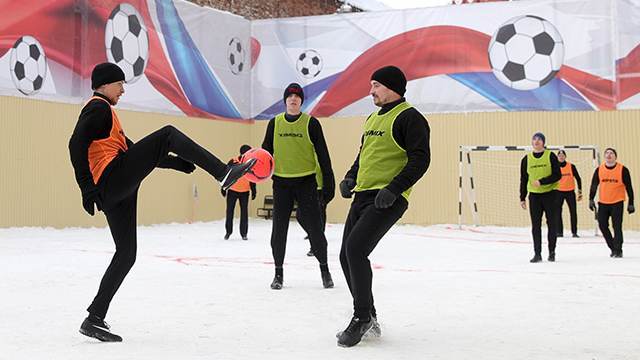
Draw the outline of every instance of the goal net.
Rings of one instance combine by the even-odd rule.
[[[519,194],[520,168],[521,159],[532,150],[531,146],[459,146],[459,225],[531,226],[528,210],[523,210],[520,206]],[[595,224],[594,215],[588,208],[588,194],[592,176],[599,163],[599,154],[597,146],[587,145],[567,145],[563,146],[547,146],[546,149],[556,152],[561,149],[565,150],[567,156],[566,161],[575,165],[582,180],[583,200],[577,203],[578,225],[579,229],[594,229]],[[568,205],[563,205],[563,215],[564,233],[570,235],[570,222]]]

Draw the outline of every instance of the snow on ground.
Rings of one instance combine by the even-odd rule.
[[[375,298],[384,337],[366,340],[352,349],[337,348],[335,333],[347,326],[351,313],[351,300],[337,259],[343,225],[328,225],[330,265],[337,288],[323,290],[316,260],[305,255],[308,245],[299,226],[291,224],[285,270],[285,289],[276,292],[268,288],[273,276],[270,247],[270,222],[251,219],[249,241],[241,241],[236,233],[229,241],[223,240],[223,221],[139,227],[138,260],[113,302],[107,318],[114,332],[124,336],[124,343],[102,344],[79,334],[78,329],[114,249],[108,229],[66,229],[34,228],[0,229],[0,359],[137,359],[487,359],[640,359],[640,233],[625,232],[625,259],[611,259],[603,240],[584,232],[582,239],[559,239],[556,263],[529,264],[532,248],[528,229],[483,227],[460,230],[452,226],[395,226],[373,253]]]

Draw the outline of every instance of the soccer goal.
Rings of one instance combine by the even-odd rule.
[[[532,146],[475,146],[461,145],[459,149],[459,193],[458,220],[459,226],[468,225],[529,226],[530,222],[529,213],[521,208],[519,198],[520,165],[522,157],[532,150]],[[583,200],[577,203],[578,227],[584,229],[586,224],[594,224],[597,231],[594,215],[588,208],[588,196],[592,176],[600,161],[598,147],[591,145],[559,145],[545,147],[549,150],[556,152],[561,149],[565,150],[567,157],[567,161],[575,165],[582,180]],[[569,208],[564,204],[563,213],[564,233],[570,232]]]

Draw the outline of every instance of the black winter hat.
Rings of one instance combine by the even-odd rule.
[[[395,92],[401,96],[405,96],[407,80],[402,70],[395,66],[386,66],[377,70],[372,74],[371,79],[376,81],[380,83],[391,90]]]
[[[609,150],[613,152],[617,159],[617,151],[613,148],[609,147],[605,149],[605,152]]]
[[[294,94],[298,95],[301,99],[301,103],[305,102],[304,101],[304,92],[302,87],[297,83],[290,83],[286,88],[284,92],[283,100],[286,104],[286,100],[289,95]]]
[[[251,146],[250,146],[246,144],[245,144],[240,147],[240,155],[242,155],[246,153],[247,151],[251,150]]]
[[[540,139],[543,143],[544,144],[546,144],[546,139],[545,135],[541,132],[537,132],[533,134],[532,139],[536,138],[536,137]]]
[[[103,85],[125,80],[125,75],[121,68],[115,64],[106,62],[96,65],[92,71],[91,78],[91,86],[93,90],[98,88]]]

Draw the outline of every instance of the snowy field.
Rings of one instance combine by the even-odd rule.
[[[139,228],[138,260],[112,303],[107,319],[114,332],[124,337],[123,343],[100,343],[77,333],[114,248],[108,229],[0,229],[0,359],[95,359],[307,359],[510,359],[640,359],[640,233],[626,232],[624,259],[611,259],[603,239],[584,231],[582,239],[559,239],[556,263],[529,264],[532,248],[528,228],[475,228],[463,230],[444,225],[428,227],[395,226],[371,256],[374,264],[374,293],[384,336],[365,340],[355,348],[337,348],[335,333],[345,328],[351,316],[351,300],[338,261],[342,225],[328,225],[330,267],[337,287],[323,290],[316,260],[305,255],[308,245],[299,226],[291,224],[282,291],[274,291],[268,288],[274,274],[269,243],[271,222],[251,219],[249,241],[241,241],[237,233],[225,242],[222,221],[187,225],[175,224]]]

